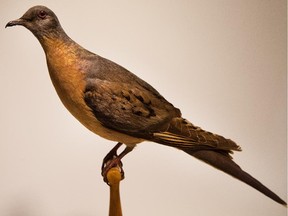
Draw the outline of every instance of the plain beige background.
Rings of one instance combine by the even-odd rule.
[[[175,105],[181,109],[184,117],[203,128],[233,139],[242,146],[243,151],[234,155],[235,162],[286,200],[287,190],[287,158],[286,77],[286,0],[225,0],[131,1],[125,0],[95,1],[30,1],[2,0],[0,4],[0,71],[1,75],[0,84],[1,109],[0,118],[0,216],[84,216],[107,215],[108,210],[109,188],[101,181],[100,168],[102,159],[115,143],[104,140],[91,133],[69,114],[60,102],[50,82],[42,49],[38,42],[30,32],[22,27],[3,29],[6,23],[21,16],[30,7],[39,4],[47,5],[57,14],[64,29],[79,44],[122,65],[150,83]],[[145,142],[123,160],[127,178],[120,184],[124,216],[166,215],[197,216],[217,215],[226,216],[285,216],[287,209],[244,184],[175,149],[151,143]]]

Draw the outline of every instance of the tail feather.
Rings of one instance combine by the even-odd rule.
[[[286,202],[265,186],[249,174],[242,170],[232,159],[231,154],[235,151],[241,151],[241,148],[236,143],[229,139],[227,139],[222,136],[208,132],[194,125],[185,119],[177,117],[172,119],[168,128],[165,132],[154,133],[151,140],[161,144],[177,148],[197,158],[230,175],[247,184],[269,197],[273,200],[280,204],[287,206]]]
[[[278,203],[283,205],[287,207],[287,203],[283,200],[277,195],[269,189],[256,179],[246,172],[241,169],[228,155],[223,154],[223,152],[220,153],[216,151],[203,150],[195,151],[187,149],[182,149],[182,150],[191,155],[197,158],[228,174],[249,185],[267,196]]]

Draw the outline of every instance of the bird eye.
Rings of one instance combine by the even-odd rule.
[[[46,18],[47,14],[44,10],[41,10],[40,12],[39,10],[38,17],[42,19]]]

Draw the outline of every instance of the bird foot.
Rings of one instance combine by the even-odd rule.
[[[108,179],[107,178],[107,174],[110,169],[114,167],[119,167],[121,175],[121,179],[124,179],[124,171],[122,167],[123,167],[123,162],[122,164],[121,159],[117,153],[117,151],[122,144],[123,143],[117,143],[117,145],[107,154],[103,160],[102,166],[101,170],[102,170],[101,174],[103,177],[104,182],[105,182],[109,185]]]
[[[124,178],[124,175],[123,164],[119,157],[115,155],[110,159],[106,160],[103,160],[102,168],[102,172],[101,173],[103,177],[104,182],[105,182],[109,185],[110,185],[108,180],[107,178],[107,174],[111,168],[118,167],[120,171],[121,176],[121,180],[125,179]],[[103,158],[105,159],[107,157]]]
[[[103,160],[102,167],[102,171],[101,173],[103,177],[104,182],[105,182],[109,185],[108,179],[107,178],[107,174],[110,169],[114,167],[118,167],[120,171],[121,175],[121,180],[125,179],[124,178],[124,175],[123,164],[121,160],[125,155],[131,151],[132,151],[133,147],[126,147],[118,156],[117,151],[119,149],[122,144],[123,143],[117,143],[117,145],[107,154]]]
[[[107,173],[108,173],[110,169],[115,167],[119,168],[119,169],[121,176],[121,180],[125,179],[124,178],[124,175],[123,164],[119,158],[117,157],[113,157],[113,158],[107,161],[104,161],[103,159],[102,171],[101,173],[103,177],[104,182],[105,182],[109,185],[110,185],[108,180],[107,177]]]

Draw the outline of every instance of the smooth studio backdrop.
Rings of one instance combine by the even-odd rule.
[[[102,180],[100,173],[102,159],[115,144],[93,134],[85,128],[67,112],[55,93],[48,74],[44,53],[38,41],[27,29],[20,27],[4,29],[6,23],[21,16],[32,6],[40,4],[48,6],[55,12],[68,35],[84,47],[125,67],[151,84],[174,105],[182,110],[183,116],[204,129],[220,134],[237,142],[244,151],[234,154],[235,161],[245,170],[250,173],[286,200],[287,190],[287,139],[286,48],[286,0],[230,0],[130,1],[126,0],[96,1],[31,1],[1,0],[0,5],[0,103],[0,216],[93,216],[108,215],[109,188]],[[287,210],[250,187],[178,150],[145,141],[123,160],[126,178],[121,184],[123,212],[125,216],[165,215],[198,216],[218,215],[225,216],[285,216]]]

